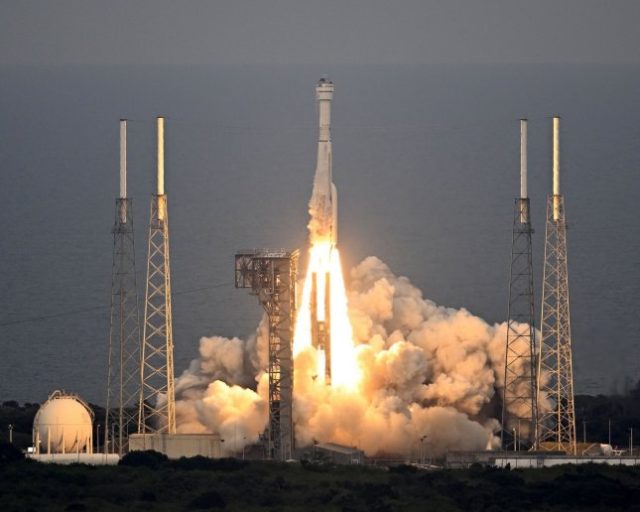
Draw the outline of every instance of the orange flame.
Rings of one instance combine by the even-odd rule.
[[[360,374],[355,355],[352,326],[349,319],[347,298],[338,249],[329,242],[322,241],[311,246],[309,265],[304,283],[301,303],[298,308],[294,337],[294,358],[302,352],[312,349],[311,313],[312,274],[317,274],[317,313],[319,322],[326,319],[325,305],[325,275],[330,274],[330,322],[331,384],[335,387],[356,388],[360,380]],[[318,379],[324,379],[325,355],[324,350],[315,350]]]

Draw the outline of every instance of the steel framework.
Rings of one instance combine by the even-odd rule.
[[[502,444],[505,449],[509,443],[514,448],[528,448],[536,445],[537,412],[536,385],[534,303],[534,294],[532,252],[532,235],[533,231],[530,220],[530,199],[521,197],[515,199],[513,227],[510,274],[504,386],[502,420]],[[527,430],[522,433],[523,424]]]
[[[119,197],[116,201],[115,221],[113,231],[113,256],[108,363],[108,377],[104,441],[105,453],[112,451],[122,455],[127,449],[128,434],[136,432],[138,420],[138,404],[140,393],[140,331],[135,261],[134,232],[132,212],[132,199]]]
[[[563,195],[555,194],[548,198],[545,243],[545,254],[541,324],[542,337],[540,345],[538,365],[538,395],[542,403],[547,404],[539,413],[538,435],[540,447],[569,453],[576,454],[576,432],[573,381],[569,292],[566,235],[566,221]]]
[[[296,283],[298,251],[272,250],[263,249],[240,251],[235,255],[235,288],[249,288],[251,294],[256,295],[268,316],[269,324],[269,421],[267,434],[269,455],[271,459],[286,460],[292,458],[295,445],[295,439],[293,421],[293,364],[292,349],[296,299]]]
[[[151,203],[150,222],[148,244],[147,273],[142,351],[140,372],[141,376],[141,391],[140,395],[138,433],[167,433],[172,434],[176,432],[172,317],[169,248],[169,236],[167,196],[163,194],[154,194]]]

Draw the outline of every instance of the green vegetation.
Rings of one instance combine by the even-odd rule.
[[[476,466],[466,470],[426,472],[406,465],[390,468],[264,462],[198,458],[170,461],[158,454],[144,452],[125,458],[120,466],[104,467],[46,465],[32,462],[0,459],[0,508],[3,512],[50,511],[182,511],[219,510],[248,512],[262,510],[287,512],[340,511],[348,512],[369,511],[569,511],[640,510],[640,468],[614,467],[596,465],[568,466],[537,470],[503,470]]]

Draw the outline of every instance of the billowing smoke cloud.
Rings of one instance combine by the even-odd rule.
[[[351,391],[325,386],[313,378],[316,371],[315,351],[312,347],[299,354],[295,362],[294,417],[298,447],[322,441],[360,447],[368,454],[416,454],[422,450],[437,457],[449,450],[474,450],[497,447],[500,409],[499,398],[504,381],[504,368],[506,324],[490,325],[466,310],[443,307],[423,298],[421,292],[404,277],[395,276],[385,264],[375,257],[369,257],[352,270],[348,299],[358,364],[362,374],[359,389]],[[200,355],[177,381],[177,421],[179,432],[219,432],[226,439],[225,448],[229,452],[256,441],[267,425],[267,325],[263,319],[256,333],[247,340],[214,337],[200,339]],[[530,370],[524,366],[520,370],[524,376]]]

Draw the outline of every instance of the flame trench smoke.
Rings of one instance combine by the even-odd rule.
[[[506,324],[490,325],[464,309],[446,308],[422,297],[422,293],[405,277],[398,277],[377,257],[368,257],[351,271],[349,291],[345,287],[337,244],[337,196],[331,173],[331,144],[329,132],[329,108],[334,84],[322,80],[316,89],[320,106],[320,131],[318,163],[309,210],[310,251],[307,271],[303,283],[294,336],[294,419],[297,448],[317,442],[331,442],[362,448],[367,455],[398,454],[407,456],[424,451],[437,457],[449,450],[478,450],[498,447],[500,397],[504,383]],[[200,339],[199,356],[176,382],[176,408],[178,432],[217,432],[225,439],[224,448],[228,455],[257,440],[268,424],[268,335],[265,317],[254,334],[247,339],[214,337]],[[326,345],[314,343],[314,324],[327,322]],[[520,371],[525,376],[531,370],[523,361]],[[330,364],[330,381],[324,378],[326,364]],[[522,425],[524,436],[529,426]]]
[[[437,456],[451,450],[474,450],[497,446],[498,412],[497,400],[503,384],[506,324],[492,325],[465,310],[442,307],[422,297],[422,293],[407,278],[395,276],[385,263],[374,257],[368,257],[352,270],[350,288],[347,296],[354,343],[353,354],[359,380],[353,385],[329,386],[317,379],[316,353],[312,346],[303,347],[295,356],[294,416],[297,446],[312,444],[313,440],[361,447],[368,455],[389,453],[408,455],[420,451],[420,439],[426,435],[427,450]],[[219,432],[226,441],[224,447],[228,454],[256,441],[267,425],[267,334],[264,318],[255,334],[245,340],[214,337],[200,339],[200,355],[176,382],[178,432]],[[523,364],[522,373],[529,371]]]

